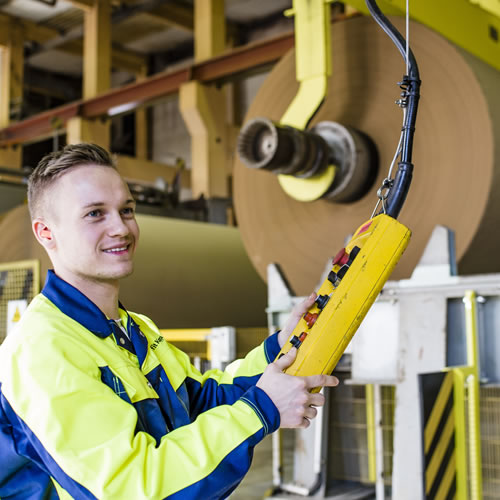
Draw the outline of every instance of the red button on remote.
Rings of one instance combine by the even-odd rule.
[[[337,265],[341,266],[347,263],[349,259],[349,255],[343,247],[337,254],[333,260],[333,265]]]
[[[310,328],[313,326],[317,319],[318,315],[317,313],[313,313],[307,312],[304,316],[304,318],[309,328]]]

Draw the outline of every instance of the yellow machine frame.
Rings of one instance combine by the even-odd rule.
[[[500,45],[495,38],[500,32],[500,3],[496,0],[419,0],[410,2],[410,12],[411,18],[429,27],[493,67],[500,71]],[[379,7],[387,15],[395,15],[400,16],[404,15],[406,7],[406,0],[378,0]],[[345,2],[363,13],[369,13],[364,0],[349,0]]]
[[[330,33],[330,4],[333,0],[294,0],[293,7],[284,13],[288,16],[295,16],[296,79],[301,84],[295,97],[280,120],[280,125],[287,125],[302,130],[306,128],[308,123],[319,107],[327,93],[328,85],[328,78],[332,72]],[[323,172],[309,178],[298,178],[291,175],[279,175],[278,180],[283,190],[290,196],[300,201],[312,201],[320,198],[331,186],[335,177],[336,167],[330,164]]]

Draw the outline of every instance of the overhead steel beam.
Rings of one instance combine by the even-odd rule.
[[[144,12],[147,12],[164,4],[167,0],[147,0],[146,2],[136,5],[123,8],[115,12],[111,16],[111,22],[113,26],[129,18]],[[36,48],[32,52],[32,56],[44,51],[56,49],[70,42],[81,39],[84,33],[84,26],[78,26],[61,35],[50,40]]]
[[[185,6],[170,3],[168,4],[159,6],[146,13],[146,15],[169,26],[184,30],[192,33],[194,30],[194,22],[193,9]]]
[[[173,71],[159,74],[126,86],[118,88],[96,97],[82,101],[78,101],[44,112],[0,130],[0,146],[4,146],[33,141],[58,131],[53,124],[60,128],[71,118],[77,116],[90,119],[117,114],[142,106],[153,100],[167,96],[177,92],[181,84],[194,80],[206,83],[230,79],[237,75],[275,62],[294,46],[294,34],[286,35],[263,42],[250,44],[214,58]]]
[[[37,24],[31,21],[0,13],[0,42],[5,43],[8,31],[6,27],[18,24],[22,27],[25,40],[31,40],[43,45],[60,35],[58,30]],[[140,72],[142,68],[148,63],[145,57],[128,50],[124,50],[116,46],[112,51],[112,59],[113,65],[117,67],[133,73]],[[64,51],[81,57],[83,50],[81,40],[75,40],[67,43],[59,49]]]
[[[68,0],[73,6],[82,10],[87,11],[91,9],[94,5],[95,4],[95,0]]]

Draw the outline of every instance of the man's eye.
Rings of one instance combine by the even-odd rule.
[[[86,215],[89,217],[98,217],[102,215],[102,214],[101,210],[92,210]]]
[[[135,211],[133,207],[127,207],[123,209],[122,210],[122,214],[127,215],[132,215],[136,212]]]

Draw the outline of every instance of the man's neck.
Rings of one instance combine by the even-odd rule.
[[[119,297],[119,280],[101,281],[87,279],[73,274],[67,275],[64,272],[60,273],[55,269],[56,274],[76,288],[93,302],[108,318],[115,319],[119,318],[118,295]]]

